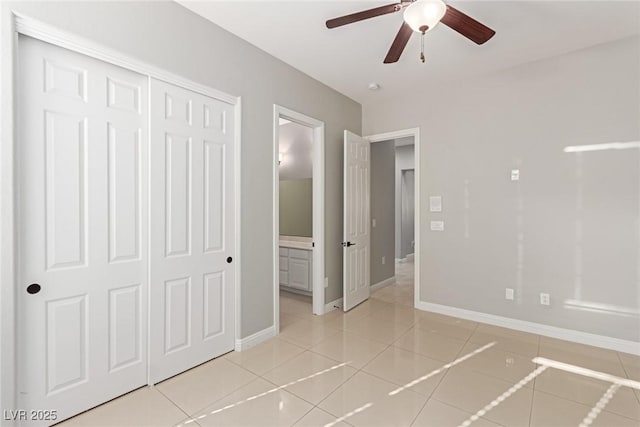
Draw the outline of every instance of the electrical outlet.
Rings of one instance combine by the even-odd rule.
[[[372,219],[372,228],[376,228],[376,219],[374,219],[376,218]]]
[[[328,288],[329,283],[328,281],[328,277],[325,277],[325,281],[324,286],[326,288]]]
[[[514,169],[512,170],[511,171],[511,181],[519,181],[520,177],[520,170],[518,169]]]
[[[384,256],[382,256],[381,261],[382,265],[385,265],[386,263],[386,257]]]
[[[505,291],[505,299],[508,300],[514,300],[514,289],[510,288],[506,288]]]
[[[433,231],[444,231],[444,221],[430,221],[430,230]]]
[[[540,293],[540,304],[543,305],[549,306],[550,304],[550,294],[546,293]]]

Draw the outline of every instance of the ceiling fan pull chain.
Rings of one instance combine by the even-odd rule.
[[[423,32],[421,35],[421,49],[420,60],[423,62],[421,63],[425,63],[424,46],[424,37],[425,33]]]

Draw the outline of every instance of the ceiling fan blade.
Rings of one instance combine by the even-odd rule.
[[[495,31],[472,18],[456,9],[450,6],[447,6],[447,10],[441,22],[474,42],[478,44],[483,44],[495,35]]]
[[[400,29],[395,38],[384,60],[384,64],[393,63],[398,61],[413,32],[410,26],[404,21]]]
[[[383,15],[396,12],[402,9],[403,3],[400,2],[371,9],[332,19],[326,21],[327,28],[333,28]]]

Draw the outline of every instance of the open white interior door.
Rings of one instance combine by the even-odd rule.
[[[370,253],[370,236],[369,227],[370,205],[370,143],[366,139],[345,130],[344,139],[344,184],[343,265],[343,310],[347,311],[369,298],[370,291],[370,277],[369,273]]]

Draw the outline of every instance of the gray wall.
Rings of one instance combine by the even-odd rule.
[[[413,253],[413,250],[408,250],[407,246],[411,246],[412,237],[408,243],[405,236],[403,246],[402,218],[402,170],[415,169],[415,149],[414,145],[402,145],[395,148],[396,153],[395,156],[395,246],[394,250],[395,254],[395,258],[400,259],[405,258],[407,253]],[[409,138],[413,141],[413,136]],[[406,141],[406,138],[401,139]]]
[[[242,278],[242,308],[241,335],[245,337],[273,325],[273,256],[272,207],[272,115],[274,102],[325,122],[326,200],[325,224],[326,238],[326,276],[330,279],[325,301],[335,300],[342,295],[342,250],[336,249],[342,237],[342,143],[345,128],[361,135],[361,105],[291,67],[175,3],[169,2],[77,2],[68,3],[47,2],[1,2],[3,24],[7,23],[12,9],[174,73],[242,98],[242,209],[241,216],[242,238],[241,266]]]
[[[312,178],[313,163],[312,154],[313,132],[311,128],[293,122],[280,125],[279,132],[279,152],[285,155],[279,166],[279,180],[294,180],[308,178]]]
[[[424,94],[364,107],[366,135],[419,126],[422,131],[420,156],[421,176],[421,274],[420,293],[422,301],[430,302],[633,341],[640,341],[640,229],[640,149],[564,153],[564,147],[640,140],[640,37],[634,37],[520,66],[474,80],[425,89],[431,102],[424,104]],[[445,232],[429,232],[428,195],[443,195],[443,212],[437,216],[446,222]],[[600,304],[603,310],[599,312],[568,308],[566,300],[578,300]],[[539,292],[551,293],[551,307],[539,305]],[[516,301],[505,301],[505,287],[516,288]],[[510,181],[510,170],[520,168],[521,181]],[[623,316],[625,310],[637,313]]]
[[[402,170],[401,187],[401,248],[400,257],[405,258],[409,255],[414,253],[415,223],[414,225],[415,183],[415,173],[414,169]]]
[[[394,275],[394,250],[395,216],[394,202],[395,198],[395,147],[394,140],[371,143],[371,187],[370,204],[371,220],[376,219],[376,227],[371,226],[370,269],[370,281],[372,286]],[[382,264],[382,257],[385,257],[385,264]]]
[[[312,179],[301,179],[299,180],[281,180],[279,188],[279,230],[281,236],[294,236],[313,237],[313,210]]]

